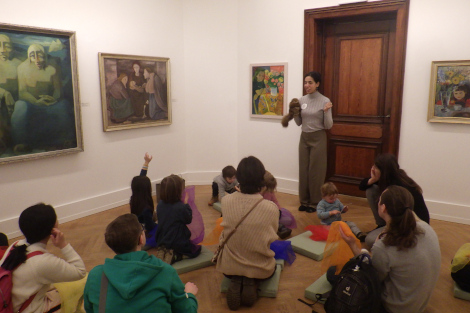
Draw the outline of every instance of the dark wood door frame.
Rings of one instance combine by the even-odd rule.
[[[324,38],[323,25],[325,21],[337,18],[355,18],[362,17],[366,19],[371,16],[382,14],[392,14],[396,16],[395,58],[394,61],[395,66],[392,70],[392,75],[391,102],[395,105],[391,106],[389,131],[396,134],[394,142],[388,144],[388,151],[381,151],[397,154],[398,156],[403,87],[407,30],[407,25],[409,4],[409,0],[384,0],[377,2],[371,2],[305,10],[304,19],[304,75],[313,69],[324,69],[324,64],[323,60],[324,52]],[[320,92],[323,88],[320,84]]]

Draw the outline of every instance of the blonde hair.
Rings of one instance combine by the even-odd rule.
[[[337,187],[331,182],[327,182],[321,186],[321,190],[322,196],[323,197],[330,195],[334,195],[339,193]]]
[[[270,192],[274,192],[277,186],[277,182],[274,176],[268,171],[266,171],[264,175],[264,181],[266,189],[266,191]]]

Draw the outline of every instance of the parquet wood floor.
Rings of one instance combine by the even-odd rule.
[[[470,242],[470,225],[466,225],[435,220],[431,220],[431,224],[439,237],[442,256],[439,281],[428,306],[426,313],[449,312],[456,313],[470,312],[470,302],[454,298],[452,294],[453,283],[450,274],[449,265],[454,254],[463,243]],[[287,265],[282,273],[277,298],[262,298],[251,308],[240,307],[239,312],[245,312],[310,313],[312,309],[296,300],[303,297],[305,288],[317,279],[320,275],[320,263],[297,254],[297,258],[291,267]],[[126,205],[60,225],[67,239],[82,257],[86,265],[88,271],[98,264],[102,264],[105,258],[110,258],[114,255],[104,242],[104,231],[107,224],[119,215],[129,212],[129,207]],[[199,303],[199,312],[210,313],[230,312],[227,306],[225,295],[218,292],[223,275],[211,267],[180,275],[183,282],[192,281],[200,288],[197,296]],[[345,218],[355,222],[363,231],[368,231],[374,228],[373,217],[365,199],[345,196],[339,196],[344,205],[350,204],[350,210]],[[277,197],[281,205],[292,212],[297,221],[298,228],[293,230],[292,235],[300,234],[307,225],[320,224],[316,215],[298,211],[298,196],[277,192]],[[215,220],[221,215],[206,204],[211,197],[211,186],[196,186],[196,203],[203,217],[207,234],[215,227]],[[52,253],[60,255],[59,250],[49,244],[48,248]],[[324,312],[322,305],[316,303],[314,310],[320,313]],[[215,252],[216,246],[207,247]]]

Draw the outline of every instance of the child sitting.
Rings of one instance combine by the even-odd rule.
[[[161,186],[160,197],[161,199],[157,206],[157,218],[159,222],[155,237],[157,246],[157,257],[170,264],[181,260],[185,256],[192,258],[197,257],[201,251],[201,246],[192,244],[190,241],[191,233],[187,225],[192,222],[192,211],[190,206],[181,201],[184,183],[183,179],[176,175],[171,175],[162,179]]]
[[[348,211],[348,206],[344,206],[337,197],[338,195],[338,191],[336,187],[333,183],[329,182],[324,184],[321,188],[322,200],[318,203],[317,208],[317,215],[323,225],[331,225],[333,222],[342,220],[341,215]],[[350,227],[353,234],[363,243],[367,235],[358,228],[354,222],[344,221]]]
[[[236,178],[236,169],[232,166],[227,166],[222,169],[222,174],[215,177],[212,184],[212,197],[208,204],[210,207],[216,202],[220,202],[223,197],[224,197],[226,193],[230,194],[238,190],[238,182]]]
[[[183,284],[175,269],[159,260],[146,252],[140,251],[145,242],[145,236],[141,226],[134,214],[126,214],[118,217],[107,226],[104,237],[107,245],[117,254],[112,258],[107,258],[103,265],[99,265],[92,269],[88,276],[84,292],[85,311],[89,313],[108,312],[168,312],[193,313],[197,312],[198,304],[196,297],[198,290],[197,286],[190,282]],[[106,277],[108,281],[107,296],[104,309],[101,306],[100,292],[104,289],[102,281]]]
[[[148,166],[153,157],[147,153],[144,155],[144,163],[139,176],[135,176],[132,180],[131,185],[132,195],[129,201],[131,213],[137,216],[140,223],[144,225],[147,235],[151,234],[154,235],[156,230],[157,224],[155,223],[154,208],[154,204],[152,196],[152,189],[150,179],[146,176],[147,174]],[[147,245],[143,247],[143,250],[149,250],[147,249],[154,245],[147,243]]]
[[[280,211],[280,220],[282,216],[282,210],[280,205],[276,197],[274,192],[277,186],[277,182],[274,176],[267,170],[264,175],[264,182],[265,186],[261,192],[264,199],[269,200],[275,203]],[[284,239],[291,235],[292,230],[288,228],[280,221],[277,233],[280,238]],[[295,219],[291,214],[290,216],[292,220],[295,225]]]

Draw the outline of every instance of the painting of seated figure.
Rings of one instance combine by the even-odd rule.
[[[0,24],[0,164],[74,153],[83,151],[76,58],[75,32],[46,29],[4,24]]]
[[[170,125],[171,120],[170,86],[169,81],[170,75],[169,58],[153,57],[99,53],[100,78],[102,102],[103,122],[103,131],[110,131],[155,126]]]

